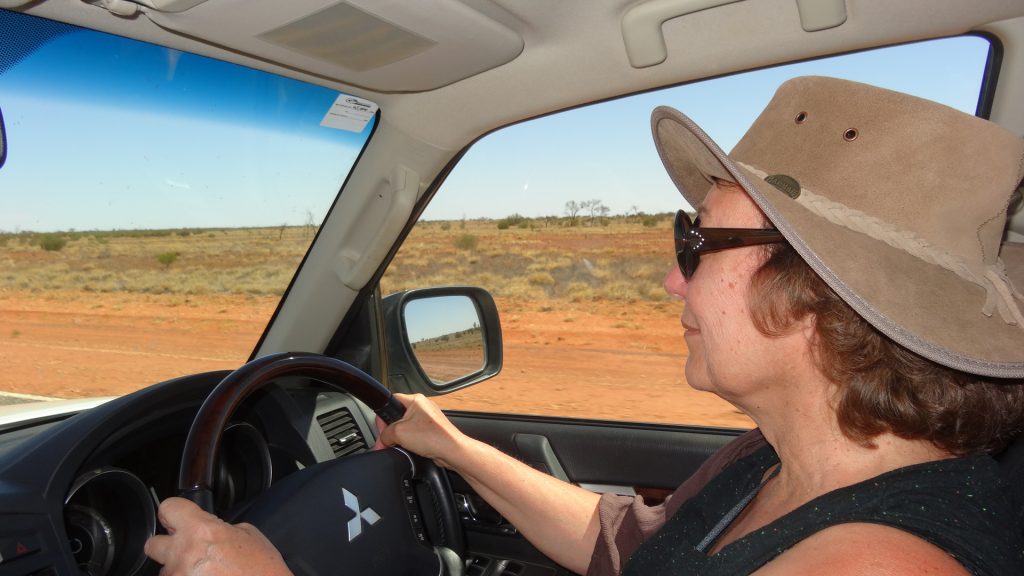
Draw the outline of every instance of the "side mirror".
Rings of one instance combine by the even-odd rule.
[[[2,168],[5,162],[6,158],[7,147],[6,134],[3,118],[2,109],[0,109],[0,168]]]
[[[383,298],[383,304],[390,382],[397,391],[418,392],[427,395],[438,395],[478,383],[499,373],[502,365],[502,350],[501,333],[497,310],[492,297],[483,289],[472,287],[446,287],[412,290],[393,294]]]

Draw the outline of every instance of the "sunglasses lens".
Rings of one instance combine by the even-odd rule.
[[[681,211],[677,213],[675,221],[675,245],[678,264],[683,277],[688,280],[692,277],[699,262],[699,254],[693,251],[692,246],[692,242],[688,241],[691,231],[692,225],[685,214]]]
[[[681,265],[681,272],[686,280],[690,280],[695,272],[696,269],[699,262],[699,255],[690,250],[685,250],[680,257]]]

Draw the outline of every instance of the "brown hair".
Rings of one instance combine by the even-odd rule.
[[[865,446],[873,446],[872,438],[887,432],[906,439],[928,440],[938,447],[957,455],[999,450],[1024,428],[1024,381],[995,379],[971,375],[941,366],[910,351],[889,339],[864,320],[832,290],[787,243],[764,246],[765,260],[753,276],[749,294],[751,317],[758,330],[768,336],[785,334],[800,320],[812,315],[815,329],[813,352],[817,367],[836,386],[833,401],[840,428],[846,436]]]

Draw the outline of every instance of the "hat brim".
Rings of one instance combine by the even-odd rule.
[[[714,178],[726,179],[741,186],[798,253],[841,298],[875,328],[904,347],[939,364],[968,373],[1001,378],[1024,378],[1024,329],[1005,323],[999,315],[987,316],[981,312],[986,296],[984,289],[939,266],[933,265],[865,234],[848,229],[820,217],[733,160],[691,119],[670,107],[658,107],[652,115],[652,129],[657,150],[673,182],[692,206],[701,206]]]

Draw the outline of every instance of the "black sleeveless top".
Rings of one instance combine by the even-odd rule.
[[[751,573],[802,540],[827,527],[852,522],[884,524],[911,533],[945,550],[973,574],[991,576],[1019,576],[1024,574],[1024,540],[996,462],[985,454],[908,466],[820,496],[767,525],[732,542],[711,557],[694,548],[726,513],[760,484],[765,471],[779,460],[771,446],[766,446],[725,469],[699,493],[684,504],[656,535],[646,541],[631,557],[622,570],[623,576],[713,575],[734,576]]]

